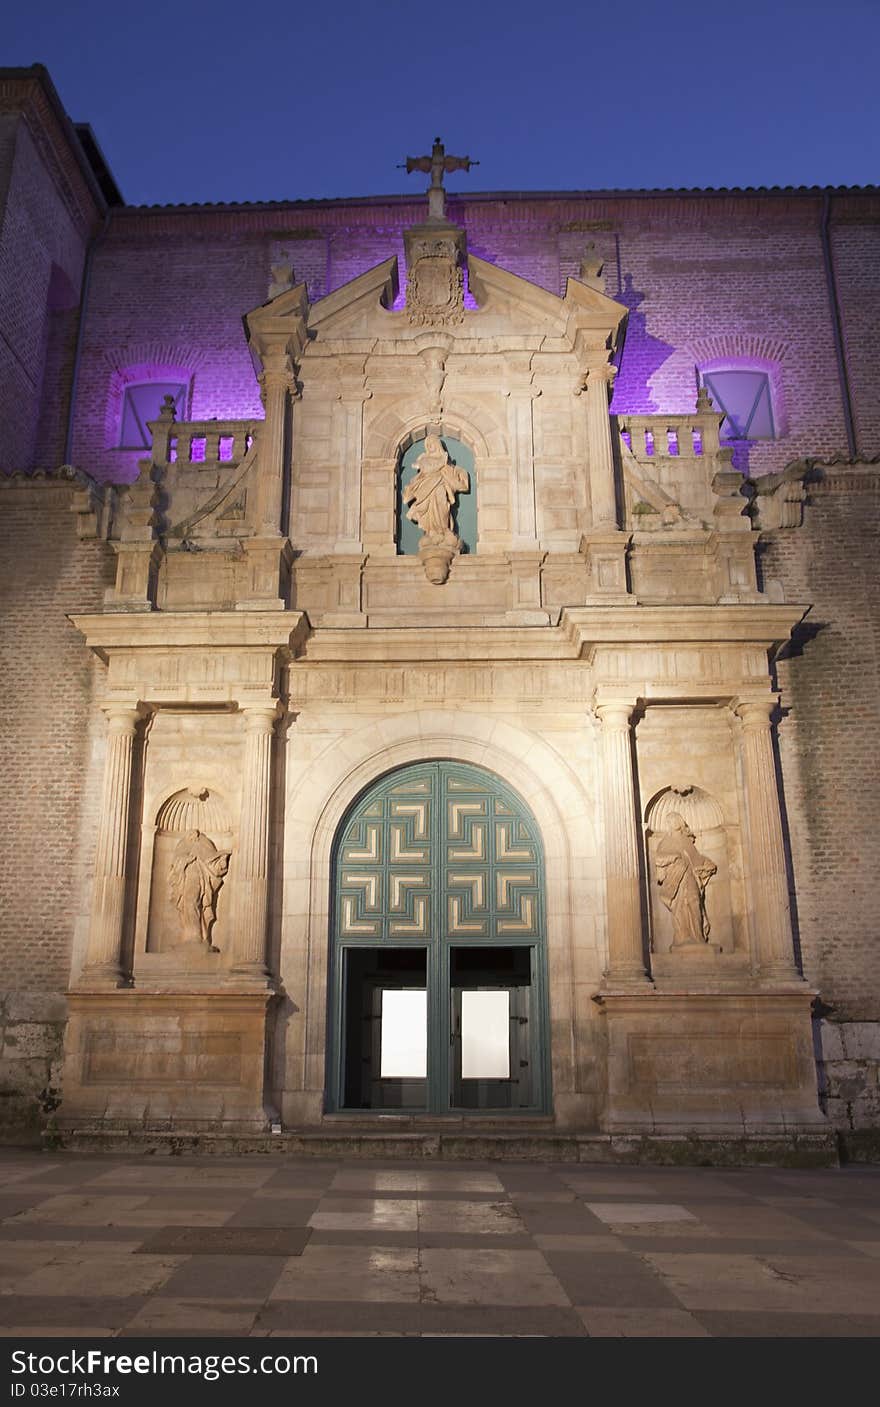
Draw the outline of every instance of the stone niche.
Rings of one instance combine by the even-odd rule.
[[[155,715],[148,739],[145,768],[133,965],[135,980],[174,984],[178,975],[210,981],[226,976],[233,958],[240,770],[241,727],[239,714],[227,711],[164,709]],[[204,925],[198,927],[194,905],[205,915]]]
[[[185,936],[185,923],[172,892],[175,870],[180,868],[180,858],[187,845],[187,837],[195,833],[207,843],[202,847],[210,857],[210,847],[220,856],[229,856],[233,848],[232,826],[225,800],[217,791],[204,786],[195,785],[176,791],[164,801],[146,838],[145,852],[152,839],[152,855],[145,853],[144,868],[150,876],[150,887],[145,951],[150,954],[176,952],[192,946]],[[204,947],[207,952],[215,948],[219,954],[227,953],[229,948],[229,887],[223,864],[219,861],[214,864],[217,872],[212,908],[216,916],[211,924]]]
[[[747,975],[750,959],[749,924],[743,874],[743,846],[740,801],[728,709],[712,704],[649,707],[637,728],[638,761],[643,810],[651,944],[651,968],[654,981],[692,984],[698,976],[713,982]],[[659,881],[661,846],[668,854],[675,818],[679,816],[693,837],[691,855],[703,856],[714,868],[703,887],[703,914],[706,921],[702,941],[674,945],[674,918]]]
[[[671,835],[676,816],[682,819],[693,837],[696,850],[716,867],[705,885],[703,896],[706,944],[717,953],[732,954],[737,948],[737,935],[733,919],[728,832],[722,808],[716,799],[703,789],[691,784],[679,784],[666,788],[653,798],[646,809],[645,826],[650,900],[652,947],[655,954],[684,953],[684,949],[674,945],[673,916],[661,893],[658,851],[665,837]]]

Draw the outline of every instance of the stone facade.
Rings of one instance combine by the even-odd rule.
[[[141,1134],[258,1137],[272,1125],[344,1138],[389,1118],[380,1089],[406,1127],[496,1127],[621,1139],[786,1141],[817,1150],[877,1125],[876,829],[871,823],[878,690],[872,535],[878,484],[866,250],[880,229],[878,196],[859,192],[519,196],[413,200],[146,212],[115,205],[49,100],[46,76],[29,71],[2,77],[8,210],[25,205],[22,169],[55,188],[61,226],[69,214],[58,149],[84,186],[77,332],[55,317],[47,279],[23,286],[22,346],[40,343],[43,359],[6,429],[0,539],[4,554],[4,809],[14,859],[4,867],[4,1125],[15,1129],[48,1116],[63,1136]],[[427,1075],[394,1084],[365,1036],[385,991],[428,990]],[[508,1082],[462,1077],[462,992],[507,991],[512,1025]],[[763,368],[773,397],[774,438],[731,441],[695,370]],[[186,384],[186,405],[157,408],[142,452],[117,447],[126,387],[152,381]],[[346,849],[341,840],[356,804],[385,817]],[[416,790],[397,805],[385,789],[397,774]],[[10,279],[24,255],[18,244],[0,260]]]

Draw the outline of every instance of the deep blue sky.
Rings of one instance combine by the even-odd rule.
[[[421,190],[426,178],[394,169],[407,155],[426,152],[436,131],[452,152],[480,159],[478,170],[449,179],[450,189],[504,190],[777,184],[865,184],[880,181],[880,0],[565,0],[472,0],[472,4],[419,4],[419,0],[301,0],[297,5],[237,0],[35,0],[6,11],[0,35],[0,65],[46,64],[71,117],[92,124],[128,203],[309,198]]]

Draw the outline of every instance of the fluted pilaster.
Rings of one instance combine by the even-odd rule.
[[[795,965],[783,836],[776,771],[773,752],[770,716],[776,700],[770,698],[736,704],[735,712],[742,722],[741,739],[742,772],[748,835],[749,877],[754,911],[754,934],[759,971],[762,976],[785,980],[798,979]]]
[[[139,716],[138,708],[128,706],[107,708],[108,724],[107,745],[95,866],[95,879],[85,974],[86,978],[118,985],[123,980],[122,965],[123,928],[127,877],[127,857],[133,747]]]
[[[609,951],[608,982],[647,982],[644,953],[641,893],[640,840],[637,824],[631,736],[631,722],[634,705],[629,703],[601,703],[595,709],[601,724],[606,893]]]
[[[609,409],[609,386],[617,369],[607,364],[589,368],[585,384],[587,420],[590,492],[593,529],[618,527],[618,518],[615,487],[615,475]]]
[[[266,941],[268,910],[268,878],[271,784],[272,742],[277,712],[275,705],[245,708],[245,740],[242,785],[242,804],[238,851],[235,861],[236,918],[234,944],[234,969],[264,976],[266,970]]]
[[[288,394],[295,385],[291,358],[280,348],[271,348],[264,353],[261,381],[265,402],[265,420],[259,432],[258,476],[256,486],[256,510],[254,516],[254,525],[258,534],[271,535],[280,534],[283,496]]]

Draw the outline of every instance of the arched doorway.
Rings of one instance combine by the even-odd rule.
[[[494,774],[466,763],[437,761],[406,766],[384,776],[359,797],[339,827],[333,852],[331,936],[331,1013],[328,1097],[329,1108],[431,1112],[500,1110],[536,1112],[549,1108],[543,852],[536,822],[522,800]]]

